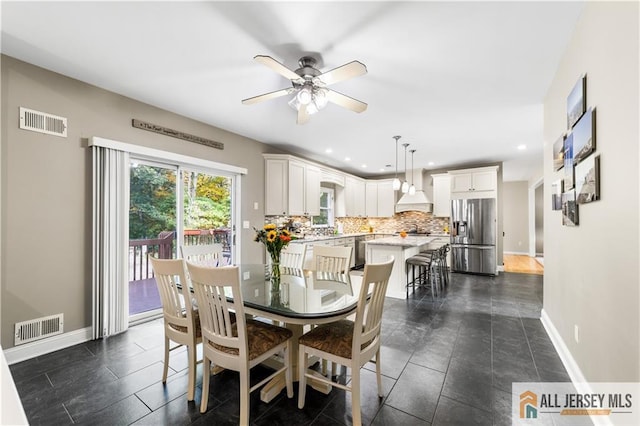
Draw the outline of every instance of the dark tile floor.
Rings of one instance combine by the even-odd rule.
[[[511,425],[511,385],[512,381],[570,381],[568,376],[539,320],[542,297],[542,276],[505,273],[496,278],[453,274],[449,291],[435,302],[420,290],[408,300],[386,299],[383,325],[382,370],[385,398],[377,398],[373,363],[362,370],[362,415],[364,424],[381,425]],[[198,411],[201,392],[199,378],[195,404],[186,402],[187,366],[186,353],[182,348],[172,353],[170,376],[165,387],[161,382],[163,352],[162,323],[157,320],[129,329],[126,333],[101,341],[88,342],[11,366],[12,373],[31,424],[59,425],[77,423],[84,424],[126,425],[237,424],[239,407],[239,387],[236,373],[226,371],[212,378],[208,412],[202,415]],[[335,388],[328,396],[308,389],[305,409],[297,409],[297,385],[294,399],[287,399],[284,392],[269,404],[261,403],[258,391],[252,395],[250,417],[252,425],[351,425],[351,394]],[[259,367],[252,372],[258,378],[267,372]],[[350,372],[343,371],[342,380],[349,380]]]

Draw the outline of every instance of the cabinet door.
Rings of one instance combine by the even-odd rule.
[[[360,180],[356,180],[355,183],[354,204],[355,210],[355,216],[365,216],[366,214],[365,210],[366,206],[365,202],[366,198],[365,189],[365,182]]]
[[[471,172],[466,174],[451,174],[451,192],[465,192],[472,191],[473,188],[472,183],[472,176]]]
[[[305,213],[308,215],[312,215],[316,216],[320,214],[320,190],[321,170],[315,166],[306,165],[305,170],[305,191],[304,195],[305,201]]]
[[[393,217],[395,208],[395,193],[393,189],[392,181],[379,181],[377,187],[377,212],[379,217]]]
[[[305,214],[305,165],[302,163],[291,161],[290,160],[288,170],[288,205],[289,209],[288,214],[301,216]]]
[[[496,171],[488,171],[486,172],[475,172],[472,177],[473,189],[475,191],[492,191],[497,189]]]
[[[268,159],[265,165],[265,215],[280,215],[287,214],[288,210],[288,161],[284,160]]]
[[[378,216],[378,183],[374,182],[367,182],[365,186],[366,188],[366,205],[365,212],[366,216],[374,217]]]
[[[450,177],[446,175],[437,176],[433,175],[433,196],[434,200],[433,215],[439,217],[450,217],[450,212],[451,199],[450,194],[451,189]]]

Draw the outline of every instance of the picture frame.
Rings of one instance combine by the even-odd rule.
[[[595,145],[596,141],[595,134],[595,121],[595,108],[589,108],[588,110],[575,125],[572,132],[573,138],[573,144],[572,149],[574,166],[581,162],[585,158],[595,151]]]
[[[577,204],[584,204],[599,200],[600,196],[599,155],[591,155],[579,164],[575,165],[575,182],[576,200]]]
[[[575,84],[570,93],[567,99],[567,124],[569,131],[574,126],[585,112],[586,110],[586,74],[583,74]]]
[[[561,170],[564,166],[564,142],[566,135],[564,134],[560,137],[559,137],[553,145],[553,170],[556,171]]]
[[[564,152],[563,156],[564,168],[564,190],[566,191],[574,188],[574,178],[573,155],[573,133],[568,133],[564,141]]]
[[[574,189],[563,193],[562,196],[562,224],[565,226],[576,226],[579,224],[578,217],[578,206],[576,202]]]
[[[563,179],[558,179],[552,183],[552,210],[557,211],[562,210],[562,201],[563,185]]]

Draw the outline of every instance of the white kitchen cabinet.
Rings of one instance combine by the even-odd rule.
[[[285,215],[288,211],[288,184],[289,180],[288,175],[289,173],[288,160],[282,159],[267,159],[265,162],[265,215]]]
[[[366,216],[371,217],[378,216],[378,183],[373,181],[367,181],[365,185],[366,199],[366,205],[365,212]]]
[[[482,198],[495,198],[497,195],[497,172],[498,166],[487,167],[462,170],[448,171],[450,177],[451,199]]]
[[[346,216],[356,217],[357,216],[366,216],[366,193],[365,181],[362,179],[350,176],[345,177],[345,212]]]
[[[293,157],[272,155],[274,156],[265,156],[265,215],[293,215],[304,216],[319,215],[320,209],[320,191],[321,169],[315,165],[292,159]]]
[[[451,193],[451,184],[450,175],[444,173],[442,174],[435,174],[431,175],[433,180],[433,199],[434,203],[433,210],[433,215],[440,217],[450,217]]]
[[[393,189],[393,180],[378,180],[377,195],[377,217],[393,217],[395,213],[395,192]]]
[[[375,181],[366,181],[366,204],[365,215],[369,217],[391,217],[394,215],[395,199],[395,194],[393,189],[392,180],[377,180]]]

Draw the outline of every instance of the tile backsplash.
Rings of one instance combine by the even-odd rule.
[[[373,232],[386,233],[396,233],[402,231],[410,231],[414,230],[421,233],[441,233],[448,229],[449,225],[449,218],[436,217],[429,213],[411,211],[399,213],[390,218],[375,217],[371,218],[363,217],[346,217],[336,218],[336,228],[340,223],[344,233],[348,233],[369,232],[371,227]],[[265,223],[275,223],[279,226],[292,226],[299,223],[298,231],[307,235],[312,234],[319,235],[334,234],[334,228],[311,228],[310,217],[286,216],[265,216]]]

